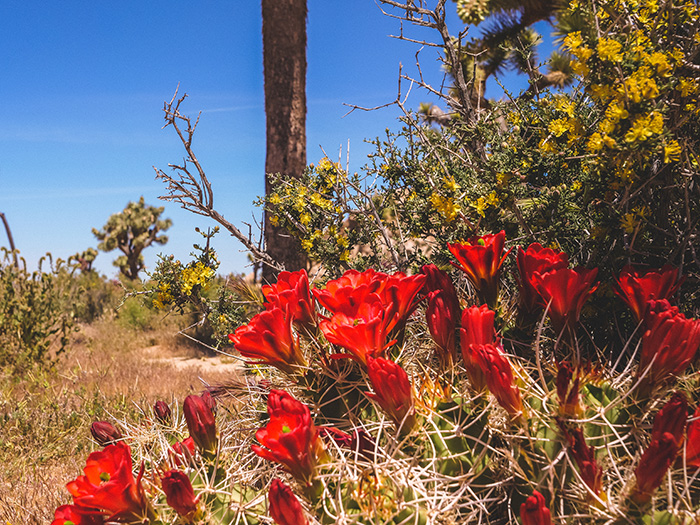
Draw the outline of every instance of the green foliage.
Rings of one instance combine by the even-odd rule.
[[[700,262],[696,255],[700,228],[700,160],[697,155],[700,132],[700,42],[695,33],[700,21],[697,3],[686,1],[660,7],[653,2],[573,2],[557,16],[580,22],[558,25],[577,83],[568,92],[528,92],[476,112],[457,103],[460,97],[446,96],[445,101],[452,106],[451,118],[436,128],[407,113],[402,130],[375,141],[376,151],[363,174],[350,176],[339,167],[332,185],[324,186],[324,170],[312,166],[301,182],[282,177],[263,205],[301,241],[312,257],[332,272],[348,267],[414,268],[429,256],[439,263],[445,261],[444,243],[503,229],[521,245],[534,241],[566,251],[576,263],[599,267],[602,277],[609,278],[629,262],[659,267],[667,262],[682,269],[689,278],[682,290],[688,309],[700,310]]]
[[[39,263],[39,269],[30,273],[26,268],[26,264],[22,258],[23,267],[18,268],[12,262],[11,253],[3,248],[3,258],[0,262],[0,367],[8,367],[18,371],[29,369],[36,365],[45,365],[65,350],[68,344],[73,322],[70,309],[65,309],[64,299],[69,271],[60,259],[56,261],[55,268],[50,255],[47,255],[50,271],[43,271],[42,267],[47,258],[42,258]]]
[[[142,196],[138,202],[130,202],[122,212],[111,215],[108,221],[101,230],[92,229],[93,234],[100,242],[98,249],[108,252],[118,248],[123,254],[116,259],[113,264],[120,269],[121,273],[130,280],[136,280],[140,271],[144,268],[142,251],[153,243],[162,245],[167,242],[167,236],[158,233],[168,229],[172,224],[171,219],[159,219],[165,207],[146,206]]]
[[[237,278],[223,280],[215,275],[219,265],[216,253],[209,245],[211,238],[219,231],[217,227],[206,233],[196,229],[206,240],[205,246],[194,245],[193,260],[185,264],[171,255],[167,256],[161,255],[155,270],[150,275],[151,279],[146,292],[152,306],[159,310],[184,315],[190,320],[188,329],[193,329],[191,336],[205,344],[215,346],[228,342],[228,336],[247,316],[241,296],[244,287],[236,286],[241,280]]]

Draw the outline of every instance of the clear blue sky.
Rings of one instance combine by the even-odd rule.
[[[153,166],[164,168],[183,159],[183,149],[171,129],[161,130],[163,101],[171,98],[177,85],[190,96],[183,108],[192,115],[203,112],[193,146],[215,190],[215,208],[237,226],[261,215],[252,202],[263,193],[265,138],[260,1],[171,0],[104,2],[25,0],[3,0],[0,4],[0,208],[9,221],[17,247],[33,268],[38,258],[48,251],[63,258],[97,244],[90,228],[103,226],[109,216],[143,195],[147,203],[166,207],[164,215],[173,220],[168,244],[145,250],[147,266],[152,269],[160,251],[186,259],[198,237],[193,228],[214,226],[212,222],[157,199],[164,193],[164,184],[155,180]],[[371,147],[362,141],[383,134],[385,128],[397,129],[398,108],[349,114],[345,103],[374,107],[395,99],[399,62],[413,74],[417,46],[388,37],[399,32],[398,22],[384,16],[373,1],[308,0],[307,155],[309,163],[322,157],[321,146],[334,159],[350,139],[350,168],[359,172]],[[222,233],[214,243],[222,262],[221,273],[246,271],[246,256],[238,242]],[[441,77],[436,51],[425,50],[421,53],[423,69],[435,80]],[[102,273],[115,276],[115,252],[99,255],[94,266]],[[428,96],[416,91],[408,103],[416,108]],[[0,231],[0,245],[8,246],[4,231]]]

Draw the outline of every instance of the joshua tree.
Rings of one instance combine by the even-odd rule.
[[[291,176],[301,176],[306,166],[306,134],[305,130],[306,110],[305,82],[306,78],[306,21],[307,9],[306,0],[262,0],[264,77],[267,144],[265,169],[266,173],[265,184],[266,195],[270,193],[269,174],[281,174]],[[266,218],[264,227],[266,250],[271,257],[282,264],[286,270],[292,271],[306,267],[307,259],[300,247],[299,241],[285,230],[274,225]],[[269,266],[263,266],[263,278],[271,282],[274,278],[275,269]]]
[[[120,269],[121,273],[130,280],[138,279],[138,274],[144,267],[142,252],[145,248],[154,243],[162,245],[169,239],[164,235],[158,233],[168,229],[172,224],[171,219],[159,219],[165,207],[146,206],[142,196],[138,202],[130,202],[122,212],[111,215],[102,230],[92,229],[93,233],[100,242],[98,249],[108,252],[118,248],[123,254],[116,259],[113,264]]]

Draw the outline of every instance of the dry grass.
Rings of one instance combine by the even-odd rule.
[[[76,333],[70,348],[51,371],[37,370],[20,377],[0,372],[0,521],[3,525],[50,523],[54,509],[70,500],[64,484],[79,475],[87,455],[97,447],[91,440],[89,426],[95,420],[122,420],[137,421],[149,412],[155,400],[182,401],[186,395],[200,392],[206,384],[215,384],[229,380],[236,375],[236,365],[221,358],[200,358],[201,354],[190,344],[175,335],[177,319],[166,320],[155,330],[135,329],[112,317],[83,327]]]

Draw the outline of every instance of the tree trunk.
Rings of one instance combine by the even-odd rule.
[[[306,109],[305,84],[306,76],[306,21],[307,11],[306,0],[262,0],[262,15],[264,78],[267,142],[265,172],[265,191],[267,196],[271,190],[269,174],[281,174],[300,177],[306,166],[306,135],[305,131]],[[283,264],[286,270],[293,271],[306,267],[308,262],[306,255],[301,249],[299,241],[284,230],[271,224],[266,212],[264,219],[264,231],[266,251],[275,260]],[[277,273],[267,265],[263,265],[263,280],[273,282]]]

